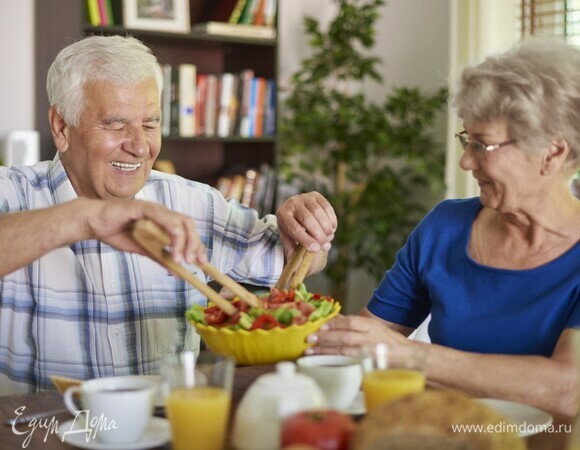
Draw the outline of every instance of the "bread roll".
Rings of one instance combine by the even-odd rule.
[[[489,424],[492,430],[504,428],[500,425],[494,429],[492,425],[509,423],[509,420],[492,409],[462,393],[450,390],[428,390],[424,392],[389,402],[374,410],[358,423],[351,440],[350,450],[522,450],[526,448],[525,441],[513,432],[459,432],[453,430],[452,425],[483,425],[484,430]]]
[[[50,375],[49,377],[51,381],[56,388],[59,393],[63,394],[69,387],[81,385],[82,380],[76,379],[55,375]]]

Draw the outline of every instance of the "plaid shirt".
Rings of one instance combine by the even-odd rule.
[[[86,240],[51,251],[29,265],[0,279],[0,395],[19,392],[27,392],[50,388],[49,375],[54,374],[83,379],[116,375],[157,373],[159,360],[165,353],[198,348],[200,340],[194,328],[188,325],[184,317],[185,310],[195,303],[206,304],[206,297],[150,259],[139,255],[120,252],[97,240]],[[223,272],[238,280],[258,285],[272,285],[280,273],[283,263],[283,254],[274,216],[270,215],[259,220],[255,212],[234,202],[226,202],[218,192],[208,186],[175,176],[152,171],[148,181],[135,198],[161,203],[171,209],[193,217],[202,240],[207,247],[209,260]],[[57,154],[53,161],[46,161],[30,167],[0,168],[0,213],[49,207],[76,199],[76,194]],[[202,280],[208,281],[202,271],[192,265],[187,268]]]

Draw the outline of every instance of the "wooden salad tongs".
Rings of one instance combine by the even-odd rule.
[[[230,301],[223,298],[209,286],[190,272],[183,266],[173,260],[170,254],[165,248],[171,244],[171,239],[159,226],[150,220],[142,219],[136,222],[133,228],[132,233],[133,238],[147,251],[150,257],[175,274],[192,285],[201,292],[211,301],[228,315],[233,315],[237,310]],[[218,283],[227,288],[247,304],[253,307],[260,307],[261,303],[258,297],[250,292],[234,280],[219,271],[216,267],[209,263],[198,264],[202,271],[211,277]]]
[[[299,244],[294,253],[284,268],[278,281],[274,288],[278,290],[283,290],[287,289],[294,290],[304,279],[312,263],[314,257],[313,253],[308,251],[302,246]]]

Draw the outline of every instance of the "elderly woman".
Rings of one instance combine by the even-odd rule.
[[[309,342],[316,344],[308,353],[354,353],[357,347],[381,341],[387,343],[393,354],[428,351],[426,375],[431,383],[460,389],[481,397],[492,397],[524,402],[552,411],[569,414],[576,411],[577,377],[572,348],[573,337],[580,322],[580,203],[571,193],[569,180],[580,165],[580,50],[560,42],[531,40],[503,54],[488,58],[482,63],[463,72],[454,102],[465,129],[456,135],[465,152],[460,161],[461,168],[472,173],[480,186],[480,198],[443,201],[430,212],[411,234],[361,315],[336,318],[315,335],[308,336]],[[429,327],[431,344],[405,339],[430,313],[432,317]]]

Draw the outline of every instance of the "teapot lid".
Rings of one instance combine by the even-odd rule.
[[[262,387],[287,388],[311,387],[314,381],[311,377],[301,373],[296,373],[296,366],[294,363],[287,361],[276,363],[276,372],[266,374],[259,377],[257,381]]]

